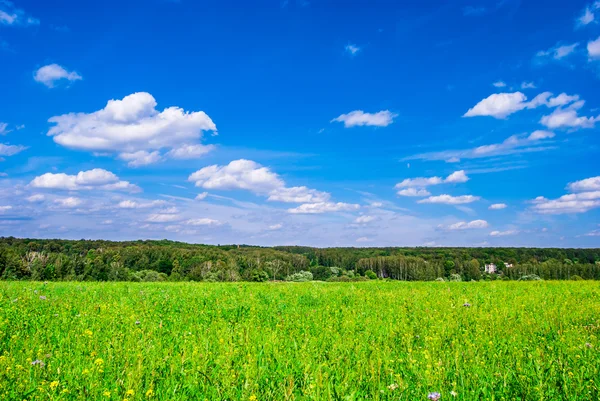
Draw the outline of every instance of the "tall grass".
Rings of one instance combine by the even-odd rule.
[[[600,283],[590,282],[401,283],[397,282],[265,284],[115,283],[43,283],[1,282],[0,287],[0,400],[426,400],[429,393],[440,392],[442,400],[598,400],[600,383]]]

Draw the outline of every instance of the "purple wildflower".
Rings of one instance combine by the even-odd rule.
[[[471,307],[471,304],[467,302],[463,304],[463,307]]]
[[[31,362],[31,365],[36,366],[38,366],[42,368],[46,365],[45,364],[43,361],[39,360],[34,360],[36,361]]]
[[[427,397],[428,399],[433,401],[437,401],[441,399],[441,394],[437,392],[430,392]]]
[[[42,295],[42,296],[39,297],[40,300],[46,300],[47,298],[47,297]]]

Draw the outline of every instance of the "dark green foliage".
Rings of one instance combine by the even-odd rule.
[[[518,280],[525,276],[535,275],[545,280],[577,279],[600,280],[600,249],[484,248],[335,248],[279,247],[270,248],[241,245],[212,246],[168,241],[131,241],[127,242],[18,239],[13,237],[0,238],[0,278],[6,280],[24,280],[133,281],[256,281],[281,280],[301,271],[311,272],[314,280],[329,281],[351,281],[377,278],[410,281],[431,281],[441,278],[460,277],[462,281],[481,280]],[[500,274],[483,274],[483,266],[487,263],[496,263]]]

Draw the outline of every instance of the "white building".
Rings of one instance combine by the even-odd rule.
[[[497,269],[497,267],[495,264],[491,263],[492,264],[485,264],[485,273],[491,274],[496,273]]]

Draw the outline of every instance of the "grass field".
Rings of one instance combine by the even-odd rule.
[[[593,282],[569,282],[407,283],[403,282],[238,284],[146,283],[58,283],[0,282],[0,400],[427,400],[430,393],[439,392],[442,400],[599,400],[600,381],[600,284]]]

